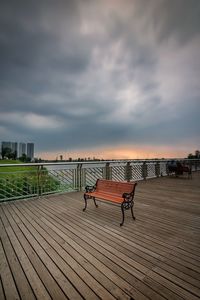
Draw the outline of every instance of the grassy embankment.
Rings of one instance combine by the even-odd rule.
[[[25,167],[21,166],[15,167],[16,166],[11,166],[9,167],[0,167],[0,177],[5,176],[6,173],[25,172],[24,171],[34,171],[37,169],[33,166],[23,166]],[[21,163],[23,163],[17,160],[0,160],[0,164],[16,164],[16,165]]]
[[[44,193],[50,193],[57,190],[59,187],[59,182],[47,174],[49,172],[45,169],[38,173],[38,169],[37,166],[15,166],[5,167],[1,166],[0,169],[0,200],[23,198],[32,196]],[[20,161],[6,160],[0,160],[0,164],[17,164],[21,163]]]

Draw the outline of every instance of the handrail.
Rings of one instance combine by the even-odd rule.
[[[85,164],[95,164],[118,163],[123,163],[132,162],[136,163],[151,162],[168,162],[173,160],[178,161],[185,161],[189,162],[196,161],[200,161],[200,159],[196,159],[178,158],[167,158],[165,159],[132,159],[112,160],[107,160],[87,161],[67,161],[59,162],[61,161],[55,162],[51,162],[31,163],[17,163],[1,164],[0,162],[0,167],[8,167],[15,166],[13,167],[22,166],[29,166],[54,165],[66,165]]]

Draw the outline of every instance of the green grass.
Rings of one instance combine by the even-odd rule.
[[[0,199],[8,199],[10,198],[15,199],[24,197],[28,197],[29,195],[47,193],[54,192],[60,189],[60,185],[59,181],[53,178],[48,174],[48,170],[44,168],[38,175],[38,170],[37,166],[17,166],[5,167],[1,166],[0,169]],[[0,160],[0,164],[17,164],[21,163],[20,161],[6,160]]]
[[[18,166],[14,167],[14,166],[9,167],[5,166],[7,167],[0,167],[0,176],[4,175],[6,174],[4,173],[8,173],[23,172],[32,171],[32,172],[37,170],[37,167],[33,166]],[[0,164],[18,164],[23,163],[17,160],[0,160]],[[2,174],[3,172],[4,174]]]
[[[0,164],[13,164],[22,163],[18,160],[11,160],[5,159],[7,160],[0,160]]]

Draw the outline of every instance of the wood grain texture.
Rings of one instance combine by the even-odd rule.
[[[0,204],[0,298],[7,299],[133,299],[200,299],[200,172],[195,172],[192,179],[184,177],[165,177],[139,182],[137,188],[135,196],[135,210],[136,222],[132,219],[131,214],[126,213],[126,221],[123,227],[118,226],[122,215],[115,205],[99,202],[98,209],[90,202],[86,212],[81,211],[84,206],[83,193],[78,192],[47,196],[36,199],[9,202]]]

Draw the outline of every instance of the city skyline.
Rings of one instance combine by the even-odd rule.
[[[45,159],[54,159],[62,154],[64,158],[75,157],[95,157],[107,159],[154,158],[186,157],[190,153],[200,148],[199,134],[200,130],[200,88],[199,84],[200,72],[200,0],[173,0],[126,0],[68,1],[60,0],[51,2],[45,1],[21,0],[17,2],[0,2],[0,24],[1,28],[0,45],[0,63],[1,67],[0,82],[0,132],[1,140],[16,140],[20,141],[31,140],[38,147],[35,156]]]
[[[1,141],[0,146],[1,144],[1,149],[0,153],[2,156],[2,152],[5,150],[10,149],[11,153],[14,153],[14,155],[16,158],[20,158],[21,157],[25,154],[27,157],[28,158],[32,160],[34,159],[34,143],[30,142],[25,143],[25,142]]]

